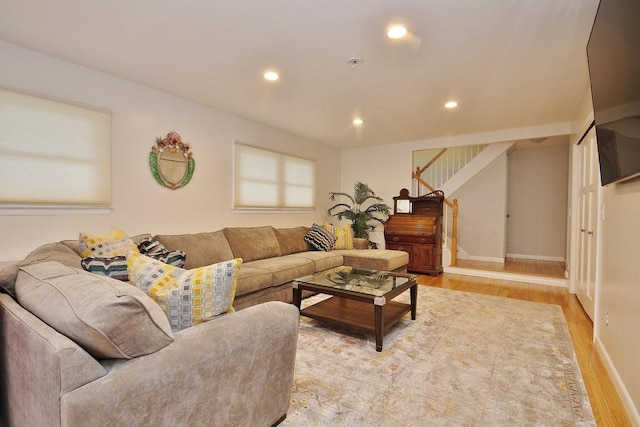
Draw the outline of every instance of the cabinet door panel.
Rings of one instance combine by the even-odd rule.
[[[414,252],[412,244],[402,243],[393,243],[386,241],[386,248],[393,250],[399,250],[407,252],[409,256],[409,262],[407,266],[408,269],[412,269],[415,267]]]
[[[416,268],[420,270],[435,270],[434,260],[435,250],[433,245],[429,245],[415,244],[414,247],[414,259]]]

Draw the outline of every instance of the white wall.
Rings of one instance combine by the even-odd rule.
[[[113,226],[120,227],[130,234],[149,232],[153,234],[211,231],[227,226],[275,225],[282,226],[308,225],[324,218],[329,202],[325,195],[340,188],[340,153],[338,149],[305,139],[112,76],[0,41],[0,86],[110,110],[112,114],[112,212],[107,215],[40,215],[0,216],[0,260],[18,260],[42,243],[64,239],[76,239],[79,231],[106,233]],[[249,213],[231,210],[232,143],[233,139],[317,161],[317,208],[316,212],[296,213],[271,212]],[[164,188],[155,182],[148,166],[148,155],[156,136],[163,136],[171,130],[177,131],[191,146],[196,164],[193,180],[184,188],[174,191]]]
[[[630,399],[635,409],[635,424],[640,425],[640,335],[638,328],[640,321],[640,177],[631,181],[609,185],[603,189],[603,201],[605,215],[601,231],[602,241],[602,256],[600,289],[597,298],[598,312],[602,318],[608,313],[609,321],[607,326],[604,321],[599,321],[596,333],[597,341],[605,351],[605,355],[613,366],[628,395],[623,397]]]
[[[359,180],[368,184],[390,205],[393,201],[392,197],[398,195],[401,188],[412,189],[411,173],[413,168],[412,155],[413,151],[454,146],[494,143],[532,138],[536,135],[568,135],[572,127],[569,122],[545,127],[515,129],[504,131],[403,143],[343,150],[342,155],[342,178],[341,183],[342,191],[350,191],[354,183]],[[505,183],[500,181],[498,193],[488,185],[482,185],[475,192],[467,192],[467,197],[472,196],[470,201],[460,201],[460,215],[465,215],[463,211],[475,212],[475,217],[479,218],[478,212],[467,208],[475,205],[474,197],[482,197],[495,203],[495,211],[488,214],[486,205],[480,207],[487,216],[484,220],[492,238],[485,246],[475,241],[481,235],[488,235],[479,230],[460,231],[459,246],[476,259],[487,259],[497,261],[504,258],[505,236],[504,227],[506,194],[502,189]],[[456,195],[446,194],[447,198],[460,197],[459,190]],[[459,224],[461,229],[465,226],[460,219]],[[566,204],[563,209],[563,216],[566,211]],[[566,193],[566,188],[558,190]],[[565,163],[564,170],[568,168]]]
[[[348,149],[342,150],[341,169],[341,191],[351,191],[355,182],[360,181],[369,184],[378,195],[384,198],[387,203],[392,202],[392,197],[399,194],[400,189],[404,188],[411,189],[413,162],[412,164],[413,151],[446,147],[485,144],[554,135],[566,135],[571,133],[571,123],[563,122],[551,125],[503,130],[483,133],[462,135],[401,143]],[[364,140],[366,144],[366,132]]]
[[[601,357],[607,368],[631,420],[633,425],[640,425],[640,335],[637,330],[640,323],[640,229],[638,221],[640,217],[640,177],[631,181],[615,184],[602,188],[602,207],[604,216],[599,233],[601,237],[600,261],[598,266],[599,278],[596,289],[595,312],[598,318],[594,319],[594,338]],[[573,169],[571,175],[570,196],[572,211],[577,213],[577,162],[575,146],[593,120],[593,111],[590,91],[588,90],[572,124],[571,153]],[[573,244],[571,260],[574,265],[577,251],[576,241],[579,227],[575,216],[570,216],[569,235]],[[577,273],[570,271],[570,278],[572,282],[576,280]],[[609,318],[608,327],[604,321],[604,317],[608,312]]]
[[[458,245],[468,254],[470,259],[493,262],[504,262],[505,252],[506,227],[507,187],[507,153],[503,153],[448,198],[453,199],[458,199],[459,212],[458,221]]]
[[[564,261],[566,252],[566,242],[569,153],[568,137],[566,140],[555,142],[550,141],[539,144],[528,142],[516,144],[515,149],[509,153],[508,226],[507,237],[507,256],[513,256]]]

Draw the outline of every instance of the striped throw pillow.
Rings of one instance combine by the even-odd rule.
[[[332,249],[335,242],[335,237],[330,232],[326,230],[321,226],[317,224],[313,224],[305,236],[304,239],[307,243],[316,249],[320,251],[324,251],[328,252]]]

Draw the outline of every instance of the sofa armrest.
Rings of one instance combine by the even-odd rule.
[[[77,426],[88,425],[245,425],[270,426],[286,414],[289,404],[293,379],[300,313],[294,306],[280,302],[268,302],[251,307],[178,332],[173,343],[152,354],[129,360],[110,361],[106,364],[109,374],[63,396],[62,401],[63,425]]]
[[[0,294],[0,425],[42,425],[55,426],[60,425],[60,396],[107,374],[106,370],[90,355],[73,341],[56,331],[20,305],[8,295]]]

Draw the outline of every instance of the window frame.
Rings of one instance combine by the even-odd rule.
[[[29,167],[34,168],[45,159],[53,171],[58,167],[64,170],[64,165],[70,162],[82,162],[90,172],[78,175],[79,179],[94,175],[101,183],[100,196],[93,200],[88,197],[71,198],[64,202],[60,196],[47,198],[46,188],[35,196],[33,201],[21,201],[10,193],[5,193],[0,200],[0,215],[60,215],[72,213],[79,214],[104,214],[112,211],[111,153],[112,115],[111,111],[53,97],[0,85],[0,107],[8,114],[9,120],[16,117],[16,123],[28,123],[32,121],[41,125],[34,127],[32,136],[18,126],[12,128],[8,126],[0,138],[0,155],[12,165],[11,157],[17,159],[14,168],[21,163],[29,166],[29,160],[34,159]],[[79,144],[78,138],[69,138],[69,135],[75,135],[79,126],[87,127],[88,131],[83,136],[92,141],[85,152],[80,150],[77,157],[65,157],[72,151],[73,147],[62,150],[62,155],[58,156],[45,148],[40,151],[34,148],[41,144],[55,144],[62,140],[70,139],[72,144]],[[33,189],[33,184],[19,178],[13,180],[5,178],[5,185],[30,185]],[[51,126],[50,123],[57,123],[50,117],[59,114],[62,122],[67,121],[67,126]],[[25,150],[16,150],[17,142],[25,142]],[[24,110],[24,116],[20,117],[20,108]],[[73,179],[67,179],[66,183],[73,182]],[[72,186],[71,190],[81,188]],[[83,195],[88,196],[86,190]]]
[[[232,210],[245,211],[273,211],[306,212],[315,211],[317,208],[317,161],[252,145],[239,141],[235,140],[232,145],[233,159],[232,166],[233,170],[232,175]],[[277,192],[276,196],[277,202],[271,205],[261,204],[252,204],[248,201],[243,203],[239,203],[239,195],[241,191],[240,187],[244,181],[240,176],[240,168],[241,168],[239,156],[250,152],[264,155],[266,159],[274,159],[277,163],[277,175],[275,180],[271,181],[277,188]],[[288,160],[291,164],[296,163],[305,165],[311,169],[311,182],[302,184],[303,187],[310,187],[310,206],[305,206],[287,204],[286,199],[286,190],[297,186],[291,183],[287,183],[285,176],[285,168]]]

